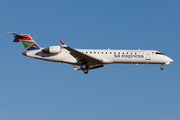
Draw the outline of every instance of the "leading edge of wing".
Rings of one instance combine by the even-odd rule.
[[[98,64],[102,63],[102,59],[96,58],[92,56],[90,56],[81,52],[77,50],[67,46],[64,42],[63,43],[61,39],[60,42],[62,44],[62,48],[63,46],[66,50],[70,51],[70,54],[77,59],[78,58],[82,59],[88,62],[92,62]]]
[[[18,34],[10,32],[6,32],[8,33],[19,37],[23,37],[26,38],[28,36],[25,36]]]

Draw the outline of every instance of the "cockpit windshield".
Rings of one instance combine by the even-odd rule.
[[[163,55],[165,54],[158,52],[157,52],[154,54]]]

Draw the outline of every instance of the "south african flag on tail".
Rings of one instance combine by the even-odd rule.
[[[40,48],[37,44],[31,37],[30,35],[26,34],[21,34],[9,33],[15,35],[14,38],[15,36],[15,38],[13,42],[21,42],[23,46],[26,51],[33,50],[41,49]]]

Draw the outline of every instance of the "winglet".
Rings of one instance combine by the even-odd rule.
[[[82,70],[78,68],[74,65],[73,64],[74,70]]]
[[[73,65],[74,68],[77,68],[75,67],[77,66]]]
[[[60,42],[62,45],[65,45],[63,41],[61,39]]]
[[[59,40],[62,46],[63,47],[67,47],[67,45],[61,40]]]

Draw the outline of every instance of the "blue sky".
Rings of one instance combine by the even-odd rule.
[[[179,7],[180,3],[178,0],[153,0],[149,1],[137,0],[131,0],[127,1],[123,0],[60,0],[53,0],[49,1],[37,0],[26,1],[22,0],[2,0],[0,6],[0,35],[1,43],[0,52],[1,56],[0,83],[0,120],[37,120],[41,119],[46,120],[118,120],[122,119],[125,120],[180,120],[180,93],[179,62],[180,58],[178,54],[180,50],[180,33],[180,15],[179,17],[180,9]],[[138,49],[157,50],[162,52],[174,60],[172,64],[165,66],[163,71],[160,70],[160,65],[137,65],[117,64],[107,65],[103,68],[90,71],[86,76],[83,72],[74,71],[72,65],[37,60],[23,56],[24,48],[18,43],[13,43],[13,36],[5,32],[14,32],[20,34],[26,33],[31,35],[34,40],[42,47],[47,47],[51,45],[60,45],[59,40],[60,39],[73,48],[109,49]]]

